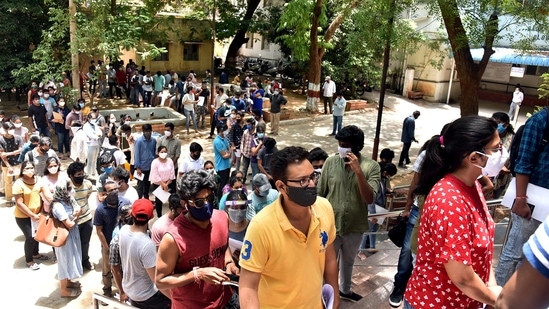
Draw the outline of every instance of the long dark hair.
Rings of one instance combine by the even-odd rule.
[[[420,170],[418,185],[415,189],[415,193],[421,195],[427,195],[431,189],[443,176],[456,170],[460,167],[464,158],[471,153],[475,151],[484,152],[483,148],[492,140],[497,129],[497,123],[492,119],[479,116],[468,116],[456,120],[448,126],[443,135],[438,135],[433,137],[428,144],[426,148],[426,154]]]

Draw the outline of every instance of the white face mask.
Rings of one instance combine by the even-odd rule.
[[[132,122],[130,120],[127,120],[123,123],[128,125]]]
[[[22,123],[16,123],[13,125],[17,128],[21,128],[22,127]]]
[[[236,118],[236,114],[231,114],[230,117],[231,119],[235,119]]]
[[[162,159],[166,159],[168,155],[167,153],[159,153],[159,157]]]
[[[230,209],[229,207],[228,211],[228,215],[231,221],[238,223],[242,222],[246,217],[246,209]]]
[[[65,102],[61,101],[62,102],[58,102],[58,103],[60,107],[64,107],[65,106]]]
[[[314,169],[314,171],[320,175],[322,171],[322,169],[318,168],[320,169]]]
[[[43,92],[38,92],[38,94],[41,98],[43,96]]]
[[[171,135],[171,131],[166,131],[164,132],[166,137],[170,137]]]
[[[224,132],[223,130],[223,135],[224,137],[228,137],[230,131],[229,130],[225,130]]]
[[[14,135],[15,131],[16,130],[12,129],[7,131],[8,135]]]
[[[476,166],[481,168],[483,176],[493,177],[497,176],[509,158],[509,152],[504,147],[499,151],[491,154],[490,156],[480,152],[476,152],[479,154],[488,157],[488,161],[487,161],[485,166],[481,167],[477,165]]]
[[[115,123],[116,121],[116,119],[111,118],[110,121],[110,123]]]
[[[52,174],[56,174],[58,171],[59,167],[57,166],[53,167],[48,168],[49,173]]]
[[[338,146],[338,152],[341,159],[342,157],[342,159],[347,157],[347,153],[350,153],[351,152],[351,148],[345,148]]]
[[[48,93],[47,94],[43,94],[43,97],[46,99],[48,99],[50,96]]]

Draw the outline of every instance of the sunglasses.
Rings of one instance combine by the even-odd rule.
[[[196,208],[202,208],[204,207],[206,203],[213,203],[214,197],[215,197],[214,193],[211,193],[211,194],[204,198],[202,198],[191,200],[187,200],[188,204]]]

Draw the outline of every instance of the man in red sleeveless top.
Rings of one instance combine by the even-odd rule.
[[[163,237],[158,249],[156,265],[156,278],[155,283],[159,289],[170,289],[172,301],[172,309],[194,308],[199,309],[229,308],[238,302],[236,294],[234,296],[229,286],[221,285],[225,281],[229,281],[227,274],[238,274],[239,270],[233,261],[228,245],[228,218],[226,213],[213,208],[214,196],[216,185],[213,177],[203,169],[185,173],[178,184],[180,198],[188,211],[185,215],[178,216],[168,231]]]

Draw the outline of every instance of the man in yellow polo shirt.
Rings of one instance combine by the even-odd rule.
[[[334,308],[339,308],[338,277],[337,262],[333,244],[336,234],[333,210],[329,202],[325,199],[317,196],[316,181],[317,175],[308,159],[308,152],[300,147],[287,147],[273,155],[270,166],[271,174],[280,193],[279,198],[255,216],[249,225],[243,244],[240,257],[241,273],[239,283],[241,309],[260,308],[322,308],[321,296],[324,282],[332,286],[334,293]]]

